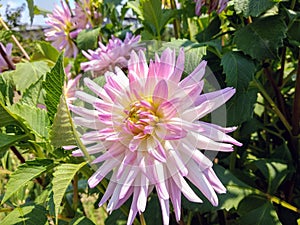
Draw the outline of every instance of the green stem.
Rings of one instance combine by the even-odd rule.
[[[290,8],[293,10],[296,4],[296,0],[292,0],[291,3]]]
[[[292,132],[294,136],[297,136],[300,132],[300,124],[299,126],[300,120],[300,51],[298,57],[298,62],[297,75],[295,85],[295,92],[293,105],[292,122]]]
[[[271,107],[277,115],[282,122],[286,129],[289,133],[290,135],[292,127],[291,126],[282,113],[276,105],[275,103],[265,90],[261,83],[256,79],[254,79],[254,83],[255,83],[257,88],[258,88],[262,95],[265,99],[270,105]]]
[[[180,38],[180,22],[178,18],[177,19],[177,15],[173,22],[174,31],[175,37],[176,39]],[[176,4],[175,0],[170,0],[172,10],[177,10],[176,8]]]
[[[187,223],[187,225],[191,225],[192,220],[193,216],[193,213],[191,211],[188,213],[188,217],[186,225]]]
[[[141,213],[140,216],[141,225],[146,225],[146,223],[143,213]]]

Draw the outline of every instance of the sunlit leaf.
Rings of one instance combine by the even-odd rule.
[[[236,31],[234,35],[234,40],[238,48],[242,50],[244,53],[249,55],[253,58],[258,60],[262,60],[268,58],[274,59],[278,58],[278,48],[283,45],[283,39],[286,35],[285,36],[286,30],[286,26],[283,20],[278,16],[269,16],[255,21],[252,23]]]
[[[86,165],[86,162],[84,162],[80,164],[67,164],[69,163],[62,164],[56,167],[56,169],[53,175],[54,177],[52,181],[53,189],[53,197],[55,208],[56,221],[58,220],[58,216],[60,205],[65,194],[67,188],[70,184],[73,178],[78,171],[85,165]]]
[[[14,145],[14,143],[19,141],[28,139],[28,136],[26,135],[9,135],[0,133],[0,152],[7,149],[9,147],[13,145]]]
[[[65,74],[63,64],[63,55],[61,54],[58,59],[55,65],[51,70],[51,71],[47,73],[45,82],[43,83],[44,85],[44,89],[46,90],[46,94],[45,101],[48,112],[48,115],[51,122],[53,122],[54,116],[57,111],[57,108],[60,101],[60,97],[62,94],[65,76]]]
[[[76,140],[73,132],[77,132],[72,128],[74,128],[71,116],[66,103],[65,100],[64,96],[62,95],[60,100],[60,104],[59,104],[57,113],[56,114],[53,122],[52,129],[50,134],[51,136],[50,138],[52,143],[54,147],[60,147],[70,145],[76,145]]]
[[[24,91],[31,85],[41,78],[40,77],[46,74],[49,70],[49,68],[46,62],[42,61],[38,61],[34,62],[30,62],[20,63],[16,64],[16,69],[13,75],[14,82],[16,86],[17,90]]]
[[[10,178],[6,186],[6,191],[4,196],[2,200],[2,204],[8,200],[11,196],[26,185],[30,181],[35,178],[40,176],[43,173],[50,169],[53,165],[53,161],[49,159],[38,159],[31,161],[27,161],[26,163],[19,166],[16,171],[13,172],[10,176]]]
[[[23,123],[31,130],[36,134],[40,136],[41,137],[47,138],[48,136],[48,132],[47,128],[49,124],[47,113],[45,110],[25,104],[21,105],[22,104],[15,104],[8,108],[15,114],[24,119]]]
[[[82,50],[95,49],[98,45],[98,40],[100,29],[101,28],[95,28],[97,29],[89,30],[84,30],[79,33],[77,37],[76,41],[78,48]]]
[[[235,10],[239,13],[243,12],[244,17],[255,16],[255,17],[258,16],[263,13],[267,10],[274,6],[276,3],[276,1],[274,0],[258,0],[260,1],[254,0],[234,0],[234,6]]]
[[[48,224],[47,219],[46,212],[45,208],[40,205],[36,205],[30,204],[32,205],[26,205],[18,207],[17,207],[11,212],[2,220],[1,221],[1,225],[43,225]]]

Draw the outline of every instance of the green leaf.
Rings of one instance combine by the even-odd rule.
[[[276,212],[271,202],[269,202],[269,201],[264,204],[260,206],[255,209],[250,211],[246,214],[240,217],[238,224],[249,225],[254,225],[252,224],[259,225],[264,225],[268,224],[277,225],[281,225],[281,222],[280,222]]]
[[[33,83],[34,83],[41,78],[40,77],[44,75],[45,73],[49,71],[49,67],[45,61],[38,61],[34,62],[30,62],[20,63],[16,64],[16,69],[13,75],[14,82],[16,86],[16,89],[20,91],[24,91]]]
[[[256,103],[257,97],[257,89],[255,88],[250,87],[247,91],[243,92],[237,93],[230,99],[226,105],[227,105],[227,126],[236,126],[252,118],[253,114],[254,104]],[[242,108],[241,106],[242,103]]]
[[[57,108],[60,101],[60,96],[62,95],[65,76],[66,76],[64,71],[63,62],[63,56],[61,53],[55,65],[51,70],[51,71],[46,74],[46,80],[43,84],[44,88],[46,91],[45,103],[48,111],[49,120],[53,123],[54,116],[57,111]]]
[[[47,62],[50,62],[50,65],[53,66],[57,60],[59,56],[59,53],[57,49],[53,47],[50,43],[44,41],[40,41],[36,43],[37,52],[34,52],[33,56],[32,57],[33,60],[47,60]]]
[[[262,172],[263,176],[267,179],[268,185],[268,191],[266,191],[270,194],[274,194],[277,190],[277,189],[281,184],[287,175],[290,171],[288,168],[288,166],[284,161],[276,159],[258,159],[249,164],[253,165]]]
[[[242,50],[244,53],[249,55],[253,58],[258,60],[262,60],[268,58],[274,59],[278,58],[278,48],[283,45],[283,38],[285,38],[286,26],[283,20],[278,16],[268,16],[270,17],[265,17],[261,19],[257,20],[235,32],[234,40],[238,48]]]
[[[147,30],[155,36],[160,40],[161,38],[160,39],[161,32],[164,27],[169,21],[172,17],[176,15],[176,12],[172,10],[162,10],[161,4],[161,0],[141,0],[140,3],[141,11],[143,22]]]
[[[0,93],[2,94],[3,98],[3,103],[10,104],[12,104],[13,101],[14,91],[12,75],[15,72],[13,71],[7,71],[5,72],[0,73]]]
[[[28,182],[37,177],[38,177],[43,173],[50,169],[53,165],[53,161],[49,159],[35,159],[37,160],[30,161],[26,161],[26,163],[19,166],[16,171],[13,172],[10,176],[10,178],[6,186],[6,191],[1,204],[2,204],[7,201],[10,197],[23,187],[28,184]]]
[[[0,101],[0,127],[4,127],[8,125],[19,125],[21,123],[15,115]]]
[[[74,218],[70,223],[70,225],[95,225],[91,220],[86,217],[82,216],[84,217],[76,218]]]
[[[146,209],[144,213],[145,220],[147,221],[147,225],[156,225],[162,221],[162,216],[161,212],[158,212],[159,207],[160,209],[159,201],[157,195],[152,194],[148,199],[147,205]]]
[[[234,7],[237,13],[239,13],[243,12],[244,17],[254,16],[256,17],[263,13],[274,6],[277,2],[273,0],[234,0]]]
[[[193,186],[193,189],[202,200],[203,198],[203,203],[199,204],[190,202],[184,197],[182,203],[185,208],[192,211],[204,213],[221,209],[224,209],[228,211],[233,208],[237,209],[240,202],[247,196],[257,193],[259,191],[246,184],[241,181],[236,177],[228,170],[226,170],[222,167],[218,165],[214,165],[213,169],[216,173],[218,177],[225,187],[226,187],[227,191],[225,194],[218,195],[219,201],[219,205],[216,207],[212,206],[209,202],[198,189]]]
[[[220,32],[221,31],[220,26],[221,28],[221,19],[220,21],[219,17],[215,17],[208,25],[205,29],[198,34],[197,34],[196,38],[198,42],[207,42],[212,40],[214,36]]]
[[[34,1],[32,0],[26,0],[29,12],[31,25],[32,25],[34,17]]]
[[[53,189],[53,196],[55,208],[56,221],[57,223],[60,205],[67,188],[71,182],[76,173],[85,165],[86,165],[86,162],[84,162],[80,164],[62,164],[56,167],[56,170],[53,175],[54,177],[52,181]]]
[[[35,5],[34,8],[34,15],[41,15],[45,17],[48,17],[46,16],[52,12],[44,9],[42,9]]]
[[[161,47],[157,52],[161,52],[167,48],[174,49],[178,52],[179,48],[184,48],[185,58],[184,73],[189,74],[198,66],[203,56],[206,55],[207,46],[203,46],[200,44],[189,41],[191,40],[183,39],[178,39],[174,40],[170,41],[172,42],[163,43],[162,49]]]
[[[24,119],[24,125],[35,133],[41,137],[47,138],[48,136],[48,132],[47,128],[49,124],[49,120],[46,111],[42,109],[24,104],[24,106],[18,103],[9,107],[10,111],[14,113],[16,115]]]
[[[79,33],[76,40],[77,45],[79,49],[84,50],[93,49],[97,48],[98,44],[98,40],[100,29],[101,28],[95,28],[97,29],[89,30],[84,30]]]
[[[28,136],[26,135],[9,135],[1,133],[0,134],[0,152],[7,149],[8,148],[13,145],[15,144],[13,143],[20,141],[28,139]]]
[[[39,79],[34,83],[29,86],[24,92],[21,99],[20,100],[20,104],[26,104],[32,106],[37,106],[40,95],[41,89],[42,89],[43,77],[42,77]]]
[[[70,113],[67,104],[66,104],[64,96],[62,95],[60,99],[60,103],[58,107],[58,110],[56,114],[53,122],[52,129],[50,135],[50,140],[54,147],[60,147],[70,145],[76,145],[76,140],[74,136],[74,132],[75,132],[73,128],[74,127]]]
[[[222,58],[221,63],[224,69],[224,71],[226,75],[226,80],[227,86],[231,86],[237,89],[237,91],[244,91],[248,88],[249,84],[249,82],[253,79],[256,68],[254,62],[250,59],[241,53],[237,52],[228,52],[224,54]]]
[[[43,225],[48,224],[47,215],[45,208],[40,205],[26,205],[24,206],[16,207],[13,211],[8,214],[1,222],[1,225]]]

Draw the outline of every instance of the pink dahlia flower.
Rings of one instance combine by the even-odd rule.
[[[210,1],[204,0],[194,0],[196,3],[195,14],[199,16],[201,14],[200,9],[201,11],[202,6],[207,5],[208,7],[208,13],[209,13],[215,10],[219,13],[221,13],[226,7],[229,0],[208,0]]]
[[[128,32],[124,41],[120,39],[113,36],[111,38],[106,46],[99,42],[99,47],[94,51],[89,49],[87,52],[83,51],[83,55],[90,61],[81,63],[81,69],[85,71],[92,71],[99,75],[103,75],[107,71],[113,71],[116,66],[123,68],[127,68],[129,57],[130,59],[130,52],[137,47],[136,44],[140,41],[140,36],[133,36]]]
[[[12,43],[8,43],[5,47],[1,42],[0,45],[2,46],[0,46],[3,51],[3,52],[4,53],[0,54],[0,72],[2,72],[8,70],[10,68],[8,64],[9,62],[12,66],[13,65],[11,56],[13,44]],[[4,54],[5,54],[5,56],[1,55]]]
[[[60,51],[65,50],[64,56],[69,57],[76,56],[78,52],[78,49],[72,38],[74,38],[78,35],[78,31],[74,30],[74,25],[72,21],[72,14],[70,10],[64,1],[61,1],[62,8],[56,4],[52,14],[48,14],[48,21],[46,21],[47,24],[51,26],[51,28],[45,30],[45,34],[46,38],[47,41],[51,41],[53,46]]]
[[[206,62],[202,61],[196,69],[188,76],[181,80],[184,67],[184,53],[182,48],[177,59],[174,51],[166,49],[160,57],[156,54],[155,61],[150,61],[149,67],[144,54],[141,50],[137,55],[133,50],[130,57],[127,77],[121,70],[116,68],[116,73],[109,72],[105,73],[106,83],[103,88],[88,78],[84,79],[86,86],[98,96],[93,96],[81,91],[76,92],[76,96],[83,101],[92,105],[93,109],[89,109],[72,105],[70,107],[73,112],[78,115],[74,120],[77,125],[87,127],[88,131],[81,137],[89,154],[96,154],[93,164],[101,164],[99,168],[88,180],[89,186],[93,189],[108,173],[112,174],[107,189],[100,202],[100,206],[109,200],[106,210],[110,212],[121,206],[129,197],[133,196],[127,224],[132,224],[137,213],[144,212],[147,202],[147,198],[155,187],[163,214],[163,224],[169,225],[169,200],[171,200],[178,222],[181,216],[181,193],[190,201],[201,203],[202,201],[188,184],[187,180],[194,184],[214,206],[218,205],[218,198],[216,193],[225,193],[225,188],[212,169],[213,163],[199,150],[224,151],[233,151],[233,145],[242,145],[225,133],[233,132],[236,128],[225,128],[198,120],[225,103],[236,92],[232,87],[205,94],[201,94],[204,82],[202,80],[205,72]],[[73,151],[73,156],[83,156],[82,150]]]
[[[75,10],[74,16],[72,19],[77,29],[81,30],[84,29],[89,29],[93,28],[92,24],[90,20],[93,19],[97,19],[101,17],[101,14],[100,14],[96,12],[91,12],[91,1],[89,0],[81,0],[83,1],[75,2]]]
[[[75,93],[77,89],[78,85],[82,75],[80,74],[79,74],[74,78],[72,78],[72,75],[70,71],[71,67],[70,63],[65,69],[65,74],[66,72],[67,79],[64,85],[64,94],[66,98],[68,104],[70,104],[76,99],[75,97]]]

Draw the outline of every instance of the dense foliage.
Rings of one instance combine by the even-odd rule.
[[[142,41],[157,41],[158,51],[166,47],[184,48],[186,55],[185,71],[189,73],[198,65],[201,59],[207,60],[210,69],[218,81],[221,88],[230,87],[236,88],[236,94],[226,105],[227,126],[239,126],[232,136],[244,144],[231,153],[219,153],[214,162],[214,169],[227,190],[226,194],[219,195],[219,206],[213,207],[195,187],[195,192],[204,200],[204,204],[192,203],[183,197],[182,202],[182,217],[179,223],[187,225],[198,224],[244,224],[287,224],[291,225],[300,223],[300,53],[300,2],[295,0],[286,1],[274,0],[231,0],[222,12],[213,10],[211,6],[215,1],[206,1],[198,17],[195,13],[196,2],[189,0],[167,0],[103,1],[91,0],[87,8],[82,7],[89,21],[85,27],[80,29],[75,37],[67,36],[68,40],[79,52],[64,56],[48,41],[35,41],[33,46],[27,41],[21,41],[30,58],[20,51],[13,39],[20,39],[17,33],[2,28],[0,35],[2,57],[7,56],[11,63],[0,69],[0,220],[1,225],[24,224],[97,224],[126,224],[130,204],[130,200],[110,215],[106,213],[105,206],[97,210],[98,203],[107,187],[107,180],[103,180],[96,188],[90,189],[87,185],[87,180],[96,169],[86,162],[86,157],[73,157],[71,151],[65,150],[62,146],[77,145],[84,150],[68,107],[69,94],[66,90],[67,82],[76,78],[77,74],[89,75],[91,71],[81,71],[80,63],[88,61],[83,51],[98,48],[98,40],[106,46],[112,35],[124,40],[127,32],[140,35]],[[137,217],[133,224],[161,224],[162,220],[156,193],[152,193],[148,199],[148,203],[145,213]],[[30,15],[45,14],[34,5],[34,1],[27,0]],[[4,51],[9,42],[13,43],[12,57]],[[170,224],[178,224],[172,212]],[[101,75],[96,81],[103,86]],[[71,71],[64,70],[71,63]]]

